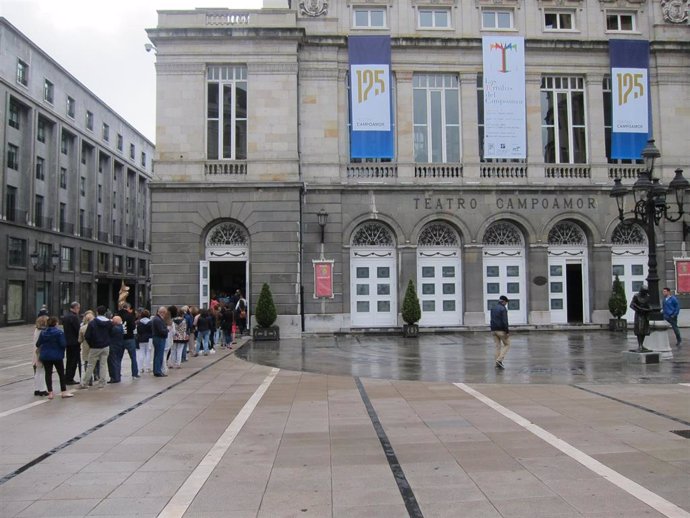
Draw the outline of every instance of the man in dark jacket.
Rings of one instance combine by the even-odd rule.
[[[65,373],[66,385],[74,385],[78,383],[74,378],[78,365],[81,375],[80,348],[78,340],[80,325],[79,312],[80,314],[80,305],[77,301],[70,303],[70,310],[62,317],[63,330],[66,341],[66,366]]]
[[[124,331],[122,319],[119,315],[115,315],[112,319],[112,324],[109,351],[107,362],[110,379],[107,383],[120,383],[121,379],[121,365],[124,353]]]
[[[168,375],[163,372],[163,366],[166,340],[168,335],[168,328],[165,320],[167,315],[167,307],[161,306],[152,320],[152,328],[154,353],[153,368],[154,376],[159,377],[164,377]]]
[[[99,367],[99,388],[105,387],[106,381],[107,361],[111,336],[112,322],[104,316],[107,309],[103,306],[98,306],[97,311],[97,317],[88,324],[85,334],[85,338],[90,347],[87,369],[81,381],[80,388],[84,389],[88,388],[88,382],[92,376],[95,367],[98,361]]]
[[[498,303],[493,306],[490,312],[490,328],[494,339],[496,351],[495,356],[495,365],[497,369],[504,370],[503,360],[510,347],[510,340],[508,318],[507,309],[508,299],[505,295],[500,295]]]
[[[137,346],[134,333],[136,325],[136,318],[132,306],[128,303],[124,303],[118,313],[121,318],[124,331],[123,341],[124,349],[129,355],[131,364],[132,378],[139,378],[138,369],[137,356],[136,354]]]

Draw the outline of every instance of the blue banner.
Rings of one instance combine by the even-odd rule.
[[[394,136],[392,120],[391,72],[390,71],[391,57],[390,36],[350,36],[348,40],[350,73],[350,130],[351,158],[394,158]]]
[[[649,64],[649,42],[644,40],[619,40],[613,39],[608,42],[611,68],[611,100],[612,112],[611,159],[640,159],[642,151],[651,133],[651,115],[648,74]]]

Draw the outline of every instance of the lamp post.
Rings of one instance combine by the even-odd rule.
[[[59,262],[60,256],[57,252],[49,253],[47,250],[43,249],[39,255],[39,251],[34,251],[30,256],[31,263],[35,271],[39,272],[43,272],[43,294],[44,304],[48,305],[46,281],[46,275],[48,271],[54,272]]]
[[[613,187],[609,196],[616,200],[620,222],[637,223],[644,228],[648,239],[648,274],[646,280],[650,295],[650,303],[652,311],[650,320],[662,320],[659,287],[659,279],[657,267],[657,246],[655,230],[662,220],[673,222],[679,221],[684,213],[684,203],[685,191],[690,189],[690,182],[684,178],[682,169],[675,169],[675,176],[667,187],[660,183],[659,179],[654,177],[654,162],[661,154],[654,144],[654,139],[649,139],[642,153],[645,165],[645,169],[638,174],[638,178],[632,187],[634,206],[627,214],[625,210],[625,198],[629,189],[622,184],[620,178],[615,178]],[[675,206],[668,204],[666,198],[669,193],[675,196]]]
[[[320,243],[324,245],[324,235],[326,223],[327,223],[328,215],[324,208],[321,208],[317,215],[318,221],[318,223],[321,229],[321,239]]]

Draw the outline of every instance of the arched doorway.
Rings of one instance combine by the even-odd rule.
[[[633,296],[645,282],[648,272],[648,245],[646,233],[637,223],[623,222],[617,225],[612,235],[612,284],[617,274],[625,289],[626,299],[629,303]],[[634,311],[628,307],[626,313],[622,318],[629,320],[634,320]]]
[[[456,232],[446,223],[434,222],[425,226],[419,236],[417,254],[417,289],[422,310],[422,315],[419,325],[424,326],[456,326],[462,324],[462,298],[461,281],[462,277],[460,240]]]
[[[587,241],[582,228],[574,222],[568,221],[560,221],[553,226],[548,235],[549,297],[551,319],[552,323],[589,323],[588,264]]]
[[[525,245],[522,233],[514,224],[504,221],[499,221],[490,225],[486,231],[483,238],[484,307],[486,323],[490,322],[490,310],[498,301],[500,295],[506,295],[509,299],[508,307],[510,323],[523,324],[527,322],[526,300]]]
[[[395,239],[390,229],[380,222],[366,222],[356,228],[351,240],[351,326],[356,327],[388,327],[397,325],[397,272]]]
[[[215,226],[208,232],[205,242],[205,260],[200,262],[200,294],[199,307],[208,307],[212,296],[223,297],[230,296],[239,288],[248,300],[249,272],[248,268],[249,254],[249,245],[248,234],[242,226],[232,222],[224,222]]]

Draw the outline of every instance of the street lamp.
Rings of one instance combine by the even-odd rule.
[[[652,311],[650,320],[662,320],[660,309],[659,279],[657,268],[657,249],[655,229],[663,219],[670,222],[680,221],[684,213],[684,203],[685,191],[690,189],[690,182],[684,178],[682,169],[675,169],[675,176],[667,187],[661,184],[659,179],[654,177],[654,162],[661,154],[654,144],[654,139],[649,139],[642,153],[645,165],[645,169],[638,174],[638,179],[632,187],[634,206],[630,212],[631,217],[626,218],[624,206],[628,188],[622,185],[621,178],[615,178],[613,187],[609,196],[616,200],[620,222],[624,221],[637,223],[644,228],[648,239],[648,275],[646,280],[650,295],[650,302]],[[675,195],[675,207],[668,204],[666,199],[668,193]],[[677,212],[674,216],[673,212],[674,208]]]
[[[318,223],[321,229],[321,244],[325,243],[324,242],[324,232],[328,217],[328,213],[326,212],[324,208],[321,208],[317,215],[318,221]]]
[[[34,251],[30,256],[31,263],[35,271],[39,272],[43,272],[43,292],[44,304],[48,305],[47,295],[46,276],[47,272],[49,271],[53,272],[59,263],[60,255],[56,252],[49,254],[47,250],[43,249],[39,255],[39,251]]]

